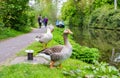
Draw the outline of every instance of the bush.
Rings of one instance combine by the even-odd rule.
[[[34,26],[33,23],[34,25],[33,21],[34,15],[32,14],[29,13],[31,12],[28,12],[30,8],[29,8],[28,4],[29,0],[20,1],[16,0],[3,0],[5,1],[1,1],[1,7],[0,8],[2,12],[1,13],[1,17],[0,17],[2,20],[4,24],[4,27],[6,27],[20,31],[26,32],[30,31],[31,24],[33,26]]]
[[[71,57],[72,58],[78,59],[88,63],[92,63],[95,61],[93,60],[98,60],[100,56],[99,51],[98,49],[94,48],[90,48],[83,46],[78,45],[80,44],[74,44],[73,47],[73,53]]]
[[[92,26],[93,27],[106,28],[115,29],[116,28],[120,28],[120,10],[118,9],[119,10],[114,10],[114,8],[109,5],[106,5],[102,7],[97,9],[98,10],[93,11],[90,17],[90,22],[87,24],[91,27]]]
[[[66,70],[68,71],[63,71],[63,74],[69,78],[119,78],[120,76],[119,70],[112,66],[110,66],[106,63],[100,62],[102,63],[98,63],[94,65],[88,66],[84,66],[84,67],[80,69],[68,70],[70,71]]]

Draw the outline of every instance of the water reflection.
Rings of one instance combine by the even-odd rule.
[[[101,52],[102,55],[100,60],[110,62],[110,60],[112,53],[112,49],[115,48],[115,52],[120,52],[120,31],[109,30],[101,29],[94,29],[92,28],[82,29],[78,27],[73,27],[71,28],[74,33],[74,37],[75,41],[79,43],[81,45],[85,45],[85,46],[98,48]]]

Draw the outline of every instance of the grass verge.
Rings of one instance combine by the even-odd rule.
[[[0,40],[3,40],[8,38],[17,36],[23,34],[23,32],[20,32],[12,29],[6,28],[2,29],[4,30],[0,30]]]

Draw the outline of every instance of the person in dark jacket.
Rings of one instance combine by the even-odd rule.
[[[46,16],[43,20],[43,22],[45,26],[46,28],[48,23],[48,18]]]
[[[41,28],[42,22],[42,16],[40,15],[39,14],[38,19],[39,28]]]

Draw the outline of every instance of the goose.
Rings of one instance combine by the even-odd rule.
[[[41,51],[38,55],[39,56],[43,57],[49,61],[50,61],[49,65],[50,63],[50,68],[53,68],[55,64],[59,64],[59,65],[61,69],[62,65],[61,63],[65,60],[71,56],[72,52],[72,46],[69,41],[68,38],[68,34],[74,34],[69,30],[71,29],[65,29],[63,33],[64,43],[64,45],[57,45],[50,48],[47,48]]]
[[[35,40],[38,41],[43,44],[43,48],[44,50],[47,46],[48,42],[50,42],[51,41],[53,37],[52,33],[54,29],[55,28],[51,27],[53,28],[47,27],[47,32],[39,35],[40,36],[36,36]]]

